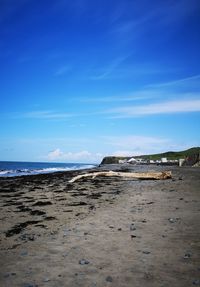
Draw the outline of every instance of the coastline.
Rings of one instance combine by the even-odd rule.
[[[195,285],[200,279],[199,236],[199,213],[200,209],[199,198],[199,191],[200,181],[199,168],[184,167],[136,166],[109,165],[90,169],[18,177],[0,178],[1,220],[0,240],[1,245],[0,252],[0,286],[7,286],[107,286],[175,286],[186,287]],[[151,180],[130,180],[115,178],[105,178],[85,179],[71,184],[67,183],[72,177],[82,173],[103,170],[141,171],[154,170],[167,170],[172,170],[173,178],[168,180],[161,181]]]

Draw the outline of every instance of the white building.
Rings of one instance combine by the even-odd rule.
[[[134,158],[129,159],[127,162],[130,163],[137,163],[137,160]]]

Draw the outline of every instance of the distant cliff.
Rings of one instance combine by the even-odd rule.
[[[192,163],[198,162],[200,159],[200,147],[194,147],[183,151],[173,152],[175,151],[170,151],[163,153],[147,155],[136,156],[132,155],[135,159],[140,158],[146,160],[158,160],[162,158],[166,158],[169,160],[174,160],[182,158],[186,160],[187,163],[191,162],[189,165]],[[106,156],[108,157],[104,157],[101,163],[102,164],[116,164],[123,160],[126,161],[130,159],[132,157],[124,157],[110,156]]]

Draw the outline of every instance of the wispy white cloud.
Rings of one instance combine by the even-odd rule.
[[[195,81],[199,86],[200,88],[200,74],[198,74],[196,75],[187,77],[176,80],[174,80],[167,82],[153,84],[149,85],[149,87],[153,87],[156,88],[172,86],[182,85],[186,83],[187,84],[192,82]]]
[[[111,29],[110,28],[111,35],[115,35],[118,45],[128,45],[134,42],[134,48],[140,44],[140,38],[147,34],[152,33],[152,38],[159,33],[160,35],[159,40],[161,40],[163,35],[163,37],[167,38],[176,31],[179,27],[185,23],[185,19],[189,18],[194,12],[200,10],[199,0],[187,0],[165,1],[160,1],[158,4],[158,1],[143,1],[129,1],[125,2],[126,9],[123,13],[124,15],[117,13],[120,15],[114,18],[113,25]],[[163,29],[165,29],[165,33],[163,34]]]
[[[54,150],[49,152],[47,158],[50,160],[56,160],[63,157],[64,153],[58,148]]]
[[[126,106],[113,109],[106,111],[114,116],[112,117],[119,118],[124,118],[140,116],[144,116],[160,114],[168,114],[183,113],[200,112],[200,99],[189,99],[187,100],[173,100],[164,102],[149,104],[137,106],[138,105],[132,106]]]
[[[63,152],[58,148],[48,153],[47,158],[47,160],[52,161],[59,161],[76,162],[93,163],[102,161],[103,155],[104,154],[98,153],[92,153],[86,150],[84,150],[76,152]]]
[[[62,113],[51,111],[46,111],[42,110],[44,111],[33,111],[25,113],[19,116],[20,117],[32,119],[36,119],[57,120],[63,120],[74,116],[74,115],[66,113]]]
[[[102,80],[121,79],[125,79],[138,78],[142,76],[152,76],[157,75],[166,74],[170,72],[174,73],[174,70],[165,67],[165,69],[158,68],[154,63],[154,65],[150,64],[143,64],[137,65],[139,64],[124,63],[122,62],[118,65],[109,65],[105,68],[101,68],[93,69],[90,73],[95,74],[90,77],[91,80]]]
[[[108,65],[108,66],[100,70],[98,69],[92,73],[96,74],[91,76],[90,79],[95,80],[100,80],[108,78],[125,60],[130,56],[128,55],[129,56],[125,56],[119,57],[115,59],[109,64]]]
[[[125,93],[120,95],[112,96],[91,97],[85,97],[77,99],[81,101],[81,102],[90,103],[106,103],[125,102],[129,102],[134,101],[132,102],[143,100],[154,98],[158,96],[158,94],[156,91],[150,92],[152,91],[137,91],[139,92],[129,93]],[[159,97],[161,94],[162,93],[159,93]]]

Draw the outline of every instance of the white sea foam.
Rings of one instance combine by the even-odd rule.
[[[10,170],[0,170],[0,177],[10,177],[26,175],[31,175],[51,173],[58,172],[74,170],[88,169],[96,167],[94,166],[96,165],[82,164],[84,165],[79,164],[75,164],[68,167],[54,167],[35,169],[24,169]]]
[[[8,174],[10,172],[7,170],[2,170],[4,171],[0,171],[0,176]]]

